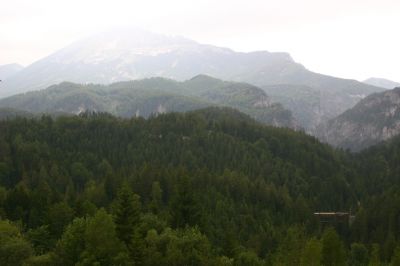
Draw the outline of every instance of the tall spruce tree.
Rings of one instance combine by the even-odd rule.
[[[142,241],[138,228],[140,221],[141,212],[141,208],[140,197],[132,192],[132,190],[125,184],[121,189],[118,194],[116,202],[115,211],[115,220],[117,237],[125,244],[129,251],[132,258],[135,262],[135,265],[140,265],[142,255]]]

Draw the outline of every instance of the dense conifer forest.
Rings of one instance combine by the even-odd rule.
[[[164,114],[148,118],[121,119],[104,113],[85,113],[78,116],[27,118],[19,117],[0,121],[0,265],[292,265],[400,265],[400,163],[400,138],[357,154],[336,150],[301,132],[259,124],[247,116],[232,109],[209,108],[193,112]],[[349,219],[323,222],[313,212],[351,212]]]

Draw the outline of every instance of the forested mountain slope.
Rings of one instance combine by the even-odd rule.
[[[13,108],[35,113],[45,113],[52,114],[61,112],[77,114],[86,111],[106,112],[123,117],[141,116],[146,118],[153,114],[169,112],[180,112],[202,108],[209,106],[226,106],[233,107],[252,116],[259,121],[270,125],[296,128],[296,123],[292,116],[291,112],[283,108],[280,104],[272,103],[267,94],[261,89],[249,84],[224,81],[203,75],[199,75],[189,80],[181,82],[163,78],[153,78],[135,81],[114,83],[108,86],[91,84],[85,85],[66,82],[52,86],[45,90],[21,94],[0,100],[0,107]]]
[[[387,262],[400,253],[395,250],[399,237],[396,222],[398,218],[395,201],[388,205],[381,205],[377,198],[396,199],[395,189],[398,185],[399,173],[392,157],[396,148],[381,151],[382,160],[373,161],[374,151],[369,151],[356,157],[337,151],[307,135],[287,129],[270,127],[259,124],[247,116],[232,109],[210,108],[183,114],[164,114],[145,120],[141,118],[123,119],[104,114],[83,113],[79,116],[69,117],[31,119],[21,118],[0,122],[0,214],[0,248],[8,252],[0,254],[5,265],[20,265],[23,261],[28,265],[277,265],[364,265],[370,261]],[[331,224],[337,230],[321,225],[312,213],[316,211],[347,211],[351,209],[357,214],[352,224]],[[382,206],[378,217],[372,210]],[[375,171],[367,171],[365,164]],[[373,175],[367,180],[363,174]],[[381,183],[379,174],[384,174]],[[390,179],[394,185],[388,186]]]
[[[370,146],[398,135],[400,132],[400,88],[394,89],[379,93],[373,94],[364,99],[351,109],[345,112],[336,118],[329,121],[321,128],[319,137],[332,145],[350,149],[354,151],[358,151]]]

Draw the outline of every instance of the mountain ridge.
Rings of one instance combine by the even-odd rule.
[[[274,103],[262,89],[249,84],[224,81],[204,75],[199,75],[185,81],[177,81],[158,77],[139,80],[113,83],[109,85],[89,84],[80,84],[65,82],[51,86],[44,90],[29,92],[5,98],[0,100],[0,107],[13,108],[35,113],[48,113],[61,112],[77,114],[88,110],[90,111],[105,112],[124,117],[140,116],[147,117],[153,114],[168,112],[183,112],[211,106],[224,106],[236,108],[258,120],[270,125],[297,128],[296,123],[292,116],[291,112],[283,108],[280,104]]]

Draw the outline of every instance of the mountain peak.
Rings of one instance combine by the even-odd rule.
[[[197,75],[188,80],[189,81],[221,81],[221,80],[211,76],[204,74],[201,74]]]
[[[260,51],[247,53],[237,52],[227,48],[198,43],[180,36],[169,36],[141,30],[128,28],[122,28],[93,35],[78,41],[26,67],[19,75],[3,85],[3,96],[31,90],[43,89],[49,86],[66,80],[78,83],[97,83],[108,84],[120,81],[134,80],[157,76],[183,81],[202,73],[226,80],[244,81],[249,82],[252,78],[255,69],[267,73],[280,72],[289,66],[295,64],[288,53],[273,53],[265,51]]]

